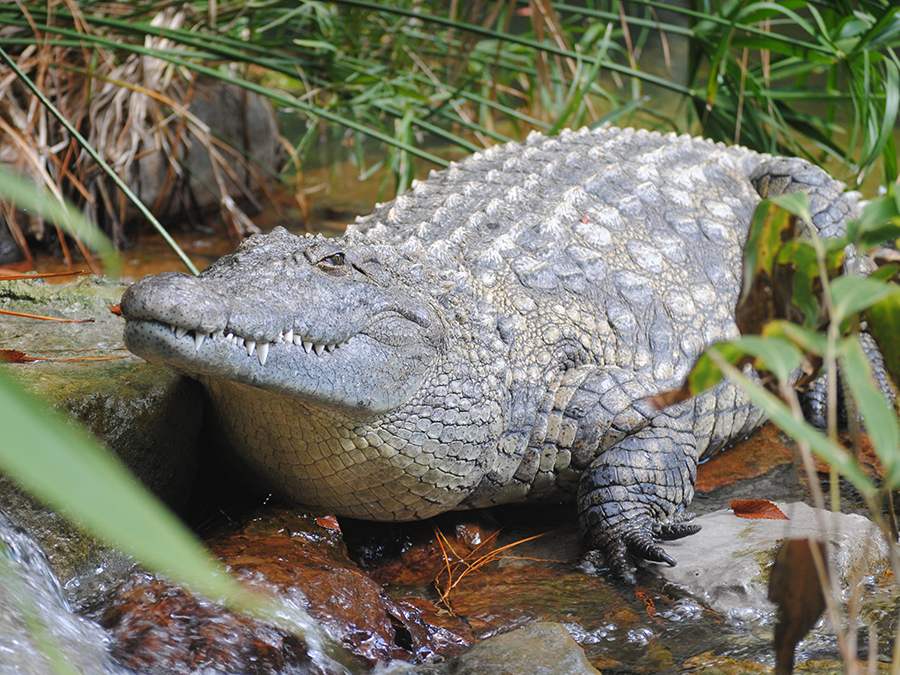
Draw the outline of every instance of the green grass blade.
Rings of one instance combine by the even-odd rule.
[[[15,386],[5,373],[0,373],[0,427],[5,431],[0,437],[0,469],[44,503],[75,521],[111,546],[133,556],[149,569],[156,571],[196,593],[249,613],[301,636],[314,649],[328,658],[343,662],[353,662],[336,647],[325,642],[317,626],[305,613],[247,590],[221,568],[178,518],[133,478],[124,465],[102,448],[78,424],[55,411],[47,411],[39,400]]]
[[[225,575],[179,521],[133,478],[119,461],[95,444],[87,433],[57,413],[45,411],[41,403],[12,384],[5,374],[0,374],[0,418],[4,432],[0,437],[0,464],[5,472],[51,507],[70,516],[115,547],[135,556],[149,567],[181,581],[194,590],[213,598],[225,597],[239,592],[234,581]]]

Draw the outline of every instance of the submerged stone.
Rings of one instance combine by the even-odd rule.
[[[442,664],[414,669],[415,673],[423,675],[521,675],[525,673],[532,675],[599,675],[599,671],[589,663],[582,649],[562,624],[551,622],[537,622],[480,642],[461,655],[447,660]]]
[[[312,661],[307,652],[307,645],[299,638],[196,597],[149,573],[137,572],[120,590],[114,603],[103,617],[103,625],[109,629],[112,637],[112,653],[119,663],[140,674],[190,675],[207,669],[219,673],[252,673],[262,675],[288,672],[300,675],[317,675],[324,673]]]

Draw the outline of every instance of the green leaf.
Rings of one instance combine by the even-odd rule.
[[[770,200],[765,199],[757,206],[745,248],[744,273],[744,286],[742,292],[741,303],[747,299],[759,274],[764,273],[771,279],[777,257],[783,242],[788,238],[787,231],[793,232],[793,225],[788,212],[776,205]]]
[[[862,252],[866,252],[877,246],[897,239],[900,235],[900,213],[896,199],[889,194],[874,198],[865,208],[859,218],[847,222],[847,236],[857,247]]]
[[[807,193],[803,192],[792,192],[794,193],[782,194],[769,198],[771,202],[799,218],[807,223],[811,221],[809,199]]]
[[[238,591],[235,582],[226,576],[177,518],[140,485],[117,459],[96,444],[84,430],[55,412],[43,410],[41,403],[12,384],[4,374],[0,374],[0,418],[4,432],[0,437],[0,464],[5,472],[51,507],[67,514],[115,547],[134,555],[150,567],[184,581],[191,588],[213,597],[223,597]]]
[[[833,321],[841,322],[848,317],[869,307],[887,298],[900,294],[900,287],[876,279],[850,276],[845,276],[834,280],[831,285],[832,294],[835,310]]]
[[[875,486],[862,470],[850,454],[840,445],[826,437],[805,420],[795,418],[788,406],[776,397],[748,378],[735,368],[716,355],[713,358],[726,376],[730,378],[745,391],[753,404],[758,408],[774,423],[794,439],[808,443],[813,452],[844,476],[867,498],[871,498],[876,492]]]
[[[342,661],[346,657],[325,640],[317,626],[306,614],[274,600],[247,590],[221,568],[174,514],[133,478],[121,462],[97,444],[78,424],[55,411],[47,411],[37,399],[16,387],[4,373],[0,375],[0,470],[47,505],[77,522],[110,545],[137,558],[143,565],[208,598],[247,612],[301,636],[311,647]]]
[[[824,357],[827,350],[827,338],[824,334],[811,329],[805,328],[786,320],[775,320],[767,324],[762,333],[763,337],[782,337],[789,340],[805,352]]]
[[[689,374],[687,379],[690,395],[694,396],[718,384],[723,378],[721,371],[710,356],[708,352],[715,350],[719,356],[729,363],[737,364],[744,355],[744,351],[737,347],[732,341],[714,343],[701,355]]]
[[[775,337],[764,337],[752,335],[746,335],[730,342],[734,347],[746,354],[754,356],[759,361],[755,364],[756,370],[767,370],[773,373],[780,382],[788,382],[803,360],[802,352],[787,339]]]
[[[846,339],[841,351],[840,358],[842,369],[841,373],[847,382],[876,453],[885,469],[885,483],[887,488],[892,489],[900,485],[900,426],[896,413],[887,401],[872,377],[871,367],[856,336]]]
[[[900,295],[892,294],[869,307],[865,314],[868,324],[868,332],[876,342],[883,357],[889,374],[894,383],[900,383],[900,342],[897,338],[900,333]]]
[[[791,284],[790,302],[801,310],[804,316],[803,325],[809,328],[814,328],[819,325],[820,309],[820,299],[817,291],[820,286],[818,259],[815,249],[807,242],[794,240],[784,243],[777,257],[777,262],[782,265],[789,265],[794,268]],[[775,289],[775,293],[787,293],[786,289]]]

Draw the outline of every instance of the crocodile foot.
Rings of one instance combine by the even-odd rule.
[[[586,553],[585,558],[596,567],[608,568],[612,576],[623,581],[629,585],[636,585],[636,561],[641,559],[675,566],[676,562],[658,542],[674,540],[697,533],[702,526],[688,522],[694,518],[693,513],[684,513],[664,522],[660,522],[645,514],[630,517],[607,529],[602,527],[590,528],[585,534]]]

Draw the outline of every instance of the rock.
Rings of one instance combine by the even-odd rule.
[[[270,184],[270,173],[277,172],[281,164],[283,153],[279,140],[279,130],[273,109],[268,100],[239,86],[216,80],[199,79],[196,83],[188,109],[193,116],[208,126],[213,137],[222,139],[233,147],[239,157],[248,159],[245,164],[223,148],[216,148],[227,166],[218,170],[231,197],[240,199],[259,191],[261,186]],[[182,170],[174,185],[166,176],[171,167],[171,160],[161,151],[145,153],[139,160],[139,170],[132,187],[144,203],[153,206],[159,200],[162,206],[157,216],[162,219],[191,214],[194,209],[207,209],[219,203],[217,185],[209,150],[190,130],[189,124],[184,133],[187,140],[179,148],[179,160]],[[180,198],[165,198],[177,194]]]
[[[112,634],[112,652],[116,660],[139,674],[190,675],[209,667],[218,673],[252,673],[259,675],[287,672],[318,675],[323,672],[310,660],[305,642],[294,636],[191,595],[150,573],[138,571],[120,590],[114,603],[104,615],[103,622]]]
[[[0,366],[20,387],[46,399],[50,406],[70,413],[123,462],[141,482],[176,510],[186,502],[195,472],[195,454],[203,409],[202,396],[191,381],[127,355],[122,343],[122,320],[107,308],[117,303],[124,286],[100,277],[84,277],[73,283],[53,285],[37,281],[0,281],[0,309],[38,315],[93,320],[87,323],[64,323],[5,315],[0,323],[0,348],[22,351],[29,358],[90,357],[112,357],[108,360],[41,360]],[[44,549],[70,600],[78,611],[91,612],[122,581],[132,563],[126,558],[111,551],[56,514],[37,503],[5,477],[0,477],[0,511],[6,512],[14,525],[31,533]]]
[[[292,511],[271,509],[262,509],[239,526],[209,541],[207,546],[238,578],[277,594],[290,604],[304,608],[337,641],[370,666],[395,659],[422,662],[457,654],[474,641],[471,631],[459,620],[430,621],[437,609],[422,601],[394,601],[354,563],[347,558],[341,534],[331,521]],[[117,645],[114,650],[129,666],[143,672],[188,672],[190,664],[227,663],[230,672],[243,672],[251,667],[245,664],[268,658],[260,652],[259,644],[274,644],[276,660],[270,663],[277,673],[278,657],[287,663],[306,648],[291,643],[288,635],[191,596],[149,574],[137,571],[104,615],[103,624],[111,630]]]
[[[703,528],[698,534],[667,544],[669,553],[679,562],[676,567],[653,565],[653,569],[667,580],[679,585],[705,605],[726,617],[731,624],[770,621],[776,608],[767,598],[769,571],[779,544],[784,538],[823,538],[830,543],[831,553],[843,586],[869,578],[888,567],[887,547],[882,534],[875,524],[862,516],[821,511],[800,503],[778,505],[790,520],[753,520],[737,517],[729,510],[720,510],[696,519]]]
[[[106,360],[46,360],[5,365],[5,372],[25,389],[44,398],[51,406],[68,411],[127,465],[138,479],[165,502],[177,510],[186,500],[192,483],[196,460],[195,453],[203,412],[203,399],[193,382],[129,355],[122,341],[123,320],[108,309],[117,303],[125,286],[94,275],[68,284],[52,285],[37,281],[0,281],[0,309],[61,318],[90,319],[88,323],[65,323],[10,316],[0,324],[0,348],[23,351],[30,358],[86,357]]]
[[[57,581],[40,547],[29,537],[13,529],[9,523],[0,515],[0,565],[3,569],[0,575],[0,672],[5,674],[52,675],[62,671],[52,667],[49,659],[52,655],[47,646],[53,644],[57,658],[63,661],[69,673],[80,675],[126,675],[113,661],[108,650],[107,637],[98,624],[72,613],[62,595]],[[40,626],[41,636],[34,626]]]
[[[521,675],[525,673],[532,675],[599,675],[599,671],[589,663],[581,647],[575,641],[563,625],[553,622],[538,622],[480,642],[462,654],[437,665],[416,668],[413,672],[423,675]]]

